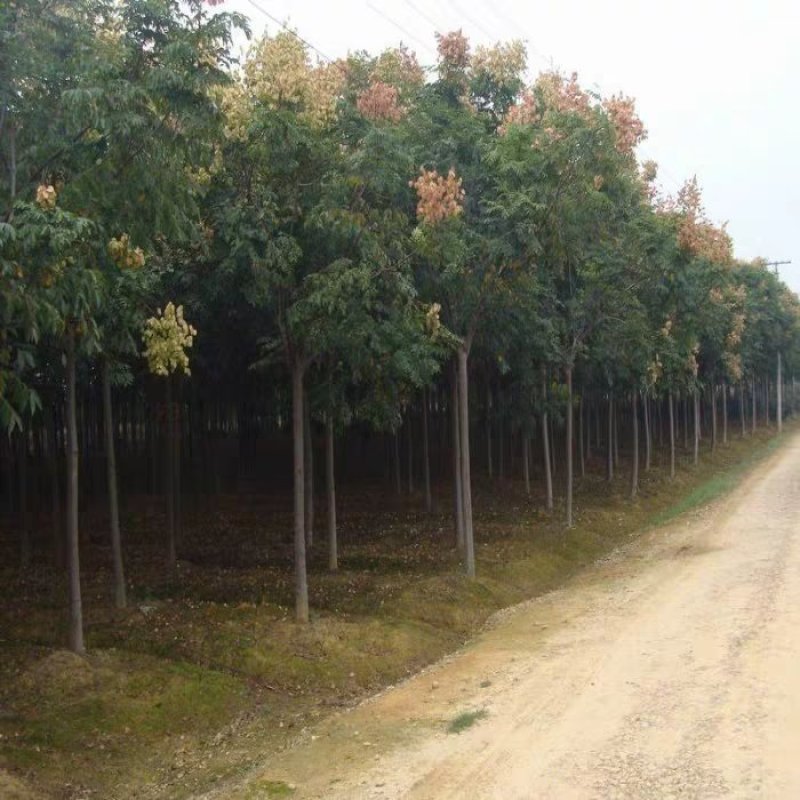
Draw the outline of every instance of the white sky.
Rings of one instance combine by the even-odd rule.
[[[605,95],[621,91],[634,97],[650,135],[640,149],[640,157],[656,159],[665,191],[674,192],[687,176],[698,175],[708,215],[716,222],[728,221],[738,258],[793,259],[793,265],[781,267],[781,275],[797,293],[800,288],[800,7],[791,0],[543,0],[334,0],[226,0],[223,9],[240,11],[251,19],[254,34],[280,29],[266,14],[285,22],[326,55],[335,58],[360,48],[376,53],[403,40],[426,66],[435,62],[434,32],[462,28],[474,45],[521,37],[528,46],[530,74],[552,67],[579,74],[580,83]]]

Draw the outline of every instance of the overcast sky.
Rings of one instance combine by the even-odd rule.
[[[223,7],[249,16],[255,35],[280,30],[268,15],[290,26],[328,57],[335,58],[362,48],[374,53],[404,41],[425,65],[435,63],[434,32],[462,28],[474,45],[521,37],[528,46],[530,75],[551,67],[578,74],[582,84],[605,95],[621,91],[634,97],[649,133],[639,155],[658,161],[663,189],[673,193],[686,178],[696,174],[702,186],[707,213],[716,222],[728,221],[738,258],[793,259],[780,273],[793,289],[800,292],[800,4],[787,0],[571,0],[442,0],[438,3],[418,0],[227,0]]]

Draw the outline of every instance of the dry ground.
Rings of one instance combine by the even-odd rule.
[[[269,759],[240,785],[223,787],[213,798],[270,797],[271,786],[288,786],[298,798],[348,799],[425,798],[786,798],[800,798],[800,435],[796,434],[729,497],[623,547],[563,587],[494,617],[494,624],[460,653],[352,711],[332,718],[278,759]]]

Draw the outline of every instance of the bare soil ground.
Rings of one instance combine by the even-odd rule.
[[[207,798],[255,798],[290,794],[299,798],[709,798],[800,798],[800,435],[795,434],[778,452],[764,462],[729,496],[629,543],[561,588],[495,616],[485,632],[457,654],[349,712],[338,714],[307,732],[294,746],[255,768],[242,783],[223,786]]]

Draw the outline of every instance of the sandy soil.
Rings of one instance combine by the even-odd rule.
[[[800,798],[800,436],[795,436],[752,474],[731,497],[638,539],[561,590],[498,615],[487,632],[459,653],[401,685],[303,734],[293,747],[256,768],[241,785],[220,790],[215,797],[261,797],[283,781],[301,798],[642,798]],[[489,714],[460,734],[447,733],[447,726],[460,712],[482,709]]]

